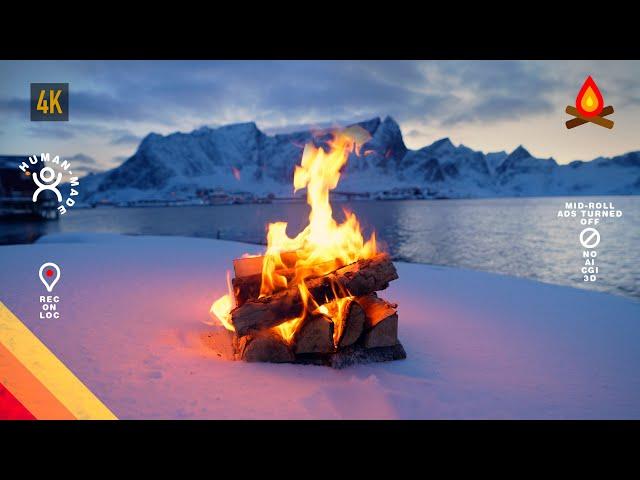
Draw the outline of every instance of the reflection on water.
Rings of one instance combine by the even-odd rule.
[[[632,197],[591,198],[557,198],[365,202],[335,203],[336,217],[341,218],[341,208],[347,207],[356,213],[366,231],[376,230],[378,236],[397,260],[463,267],[531,278],[547,282],[600,290],[640,298],[640,198]],[[156,208],[101,208],[86,210],[75,209],[56,222],[3,222],[0,228],[0,243],[30,243],[43,234],[55,232],[106,232],[136,234],[192,236],[235,240],[256,243],[264,243],[267,223],[282,220],[289,221],[289,234],[294,235],[307,224],[308,207],[303,204],[283,204]],[[603,237],[598,249],[599,280],[594,283],[584,283],[580,272],[583,262],[578,236],[581,229],[577,219],[556,218],[557,212],[569,201],[609,201],[623,211],[623,217],[615,220],[605,219],[598,229]]]

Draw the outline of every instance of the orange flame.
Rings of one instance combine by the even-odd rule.
[[[345,327],[345,322],[347,314],[347,307],[354,296],[347,296],[338,298],[319,307],[317,311],[331,318],[334,324],[333,340],[336,347],[337,347]]]
[[[305,278],[326,274],[344,265],[375,255],[377,249],[374,233],[366,242],[363,237],[358,220],[354,214],[347,212],[345,221],[339,224],[333,217],[333,213],[329,198],[329,192],[336,188],[343,168],[350,153],[358,148],[357,135],[363,140],[361,131],[336,133],[330,143],[328,151],[310,144],[306,145],[300,165],[296,166],[294,177],[294,192],[307,187],[307,202],[311,208],[308,226],[293,239],[286,234],[287,222],[277,222],[269,225],[267,237],[267,247],[262,273],[261,296],[271,295],[274,291],[287,287],[289,283],[298,284],[303,283]],[[296,251],[295,276],[290,282],[285,275],[280,273],[286,266],[280,254],[289,251]]]
[[[604,101],[601,93],[595,82],[590,75],[585,81],[576,98],[576,107],[581,114],[590,117],[598,115],[604,107]]]
[[[227,329],[231,331],[236,331],[231,321],[231,312],[235,305],[234,297],[231,282],[230,271],[227,269],[226,277],[228,292],[213,303],[210,309],[210,314],[215,318]]]
[[[274,331],[280,335],[284,339],[286,343],[291,343],[296,332],[301,325],[306,315],[309,300],[315,303],[311,297],[310,293],[304,283],[298,285],[304,307],[303,312],[300,316],[284,322],[274,328]]]
[[[371,137],[364,129],[358,127],[335,133],[326,150],[311,143],[305,146],[300,165],[296,166],[294,174],[294,192],[307,187],[307,202],[310,207],[309,224],[299,234],[292,238],[286,234],[287,222],[269,223],[267,237],[267,248],[263,259],[260,297],[268,296],[277,291],[294,285],[298,286],[305,307],[300,317],[290,319],[274,328],[287,342],[291,342],[295,333],[302,323],[308,312],[318,310],[320,304],[326,303],[327,299],[313,300],[303,281],[308,278],[327,274],[342,266],[373,256],[377,253],[376,237],[373,233],[368,240],[364,238],[356,215],[345,211],[345,220],[340,224],[334,219],[329,194],[338,184],[343,169],[351,152],[359,153],[359,147]],[[231,323],[231,299],[224,300],[226,295],[214,303],[212,310],[218,305],[215,315],[225,327],[233,330]],[[346,305],[346,301],[334,301],[335,305],[326,308],[333,318],[341,318],[340,309]],[[285,262],[284,255],[295,251],[295,264]],[[349,292],[334,292],[336,298],[342,299],[349,296]]]

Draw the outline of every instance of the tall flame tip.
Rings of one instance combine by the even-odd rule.
[[[300,163],[294,169],[294,192],[307,188],[307,202],[310,207],[309,224],[293,238],[286,233],[287,222],[273,222],[268,225],[267,236],[267,248],[263,259],[260,298],[292,285],[297,285],[303,304],[303,311],[300,316],[286,321],[273,329],[286,341],[291,342],[307,314],[316,311],[322,307],[311,295],[305,284],[305,278],[324,275],[340,267],[364,258],[369,258],[377,253],[375,233],[365,240],[355,213],[345,211],[345,220],[339,224],[334,218],[329,196],[329,192],[337,187],[343,168],[352,152],[356,151],[370,139],[370,133],[360,126],[356,126],[334,132],[325,149],[310,142],[305,146]],[[211,308],[212,313],[228,330],[233,330],[231,311],[234,307],[234,295],[231,287],[230,272],[226,272],[229,293],[215,301]],[[350,293],[340,285],[332,285],[332,302],[350,297]],[[287,252],[295,252],[293,266],[282,258]],[[337,323],[340,311],[338,307],[337,313],[331,316]],[[326,307],[320,312],[331,312],[331,308]],[[331,299],[327,296],[322,303],[327,304]],[[338,306],[343,304],[340,300]]]

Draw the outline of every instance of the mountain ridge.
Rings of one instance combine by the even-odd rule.
[[[640,150],[610,158],[600,157],[588,162],[578,160],[562,166],[553,159],[535,158],[522,144],[511,152],[480,152],[461,144],[456,147],[447,136],[415,151],[406,147],[400,127],[391,116],[377,117],[353,124],[362,127],[372,136],[361,148],[362,155],[351,154],[345,167],[337,190],[377,198],[482,198],[486,197],[621,194],[640,194]],[[270,196],[289,197],[293,195],[292,179],[295,165],[299,163],[304,145],[309,142],[321,143],[330,138],[330,129],[307,130],[269,135],[260,130],[254,121],[212,128],[201,127],[189,133],[177,132],[166,135],[151,133],[144,137],[135,153],[119,166],[105,172],[89,175],[83,178],[83,200],[89,203],[151,200],[186,201],[202,198],[202,192],[214,190],[222,194],[241,196],[248,201]]]

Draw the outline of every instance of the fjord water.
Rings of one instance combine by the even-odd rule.
[[[334,203],[334,215],[341,220],[343,207],[356,213],[366,232],[376,231],[379,239],[396,260],[475,269],[535,279],[545,282],[603,291],[640,299],[640,197],[562,197],[455,200],[432,200]],[[3,222],[0,228],[0,243],[30,243],[45,233],[66,232],[105,232],[129,234],[195,236],[264,244],[267,223],[275,221],[289,221],[288,233],[291,237],[307,224],[308,207],[302,203],[274,203],[255,205],[229,205],[198,207],[119,208],[74,209],[57,222]],[[567,201],[610,202],[624,213],[620,219],[605,218],[597,228],[601,235],[596,261],[600,271],[596,282],[584,282],[581,269],[584,265],[583,250],[578,239],[582,227],[578,218],[557,218]],[[260,253],[261,247],[247,248],[248,253]]]

